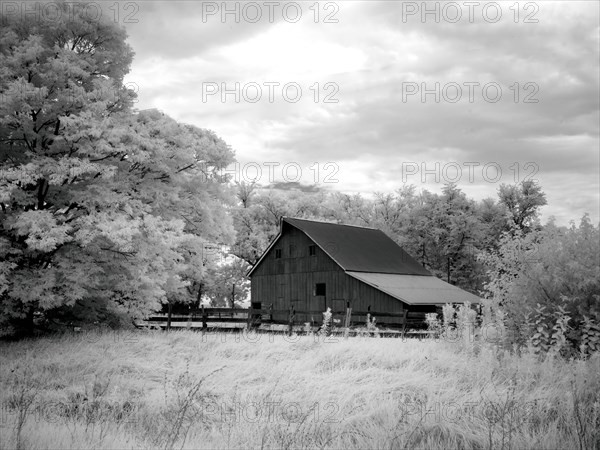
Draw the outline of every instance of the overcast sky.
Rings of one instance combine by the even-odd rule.
[[[300,2],[166,2],[120,3],[119,20],[126,24],[136,56],[127,81],[138,86],[138,109],[157,108],[180,121],[211,129],[233,147],[241,166],[234,173],[241,180],[255,178],[264,185],[272,181],[298,181],[347,192],[395,191],[405,182],[440,193],[444,182],[455,181],[471,198],[495,197],[499,185],[532,178],[539,181],[549,200],[542,212],[544,220],[553,214],[562,225],[589,212],[594,222],[599,221],[599,120],[599,3],[594,1],[570,2],[427,2],[404,2],[376,1]]]

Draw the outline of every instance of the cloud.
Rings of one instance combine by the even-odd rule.
[[[298,164],[303,170],[302,183],[314,183],[313,165],[337,164],[335,188],[350,192],[394,191],[406,180],[424,189],[439,190],[457,164],[464,171],[458,185],[475,198],[494,196],[500,183],[511,183],[535,175],[550,200],[543,216],[555,215],[562,223],[581,217],[586,210],[598,222],[599,122],[598,3],[531,2],[527,8],[519,2],[518,22],[510,3],[499,3],[503,15],[495,24],[485,20],[480,9],[475,9],[473,23],[468,22],[468,7],[458,1],[463,16],[457,24],[444,19],[444,3],[440,3],[439,24],[431,13],[424,24],[420,14],[403,16],[402,5],[421,7],[421,2],[375,2],[337,2],[327,10],[321,2],[317,24],[309,3],[300,3],[302,18],[293,23],[278,13],[271,22],[264,12],[259,22],[222,20],[218,13],[206,17],[197,3],[183,2],[176,8],[165,2],[141,3],[140,23],[128,28],[137,56],[129,79],[138,82],[140,96],[139,107],[157,107],[177,119],[217,131],[236,151],[240,164],[271,162]],[[405,171],[415,163],[420,170],[407,179]],[[502,171],[499,179],[493,178],[494,163]],[[338,23],[323,23],[327,13]],[[468,178],[472,168],[475,179]]]
[[[266,186],[266,189],[273,189],[285,191],[299,191],[307,193],[316,193],[321,192],[325,190],[324,188],[316,185],[309,185],[297,182],[276,182]]]

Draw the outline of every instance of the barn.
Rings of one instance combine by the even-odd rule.
[[[423,318],[425,313],[434,312],[444,303],[480,302],[479,297],[438,279],[408,254],[381,230],[363,227],[283,217],[280,224],[280,232],[250,271],[252,308],[260,309],[287,310],[294,308],[297,322],[317,322],[321,320],[320,313],[330,307],[336,316],[344,314],[348,306],[353,310],[352,323],[365,321],[366,312],[373,312],[375,316],[382,313],[403,313],[404,317]],[[401,323],[402,319],[395,316],[377,321],[391,326]],[[282,320],[286,317],[273,317]]]

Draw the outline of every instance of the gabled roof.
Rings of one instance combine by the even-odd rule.
[[[381,230],[370,228],[321,222],[299,219],[283,218],[282,228],[286,223],[302,231],[322,249],[345,271],[414,275],[432,275],[424,267],[409,255]]]

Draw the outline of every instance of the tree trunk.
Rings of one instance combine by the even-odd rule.
[[[44,209],[45,198],[47,194],[49,186],[45,179],[40,179],[38,183],[37,204],[37,209],[40,210]]]
[[[35,329],[34,318],[34,314],[35,310],[33,306],[29,306],[26,316],[26,320],[24,330],[26,336],[33,336],[34,334]]]

